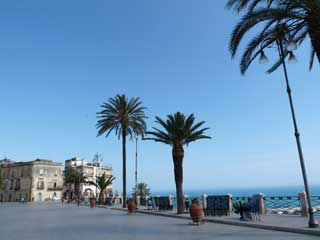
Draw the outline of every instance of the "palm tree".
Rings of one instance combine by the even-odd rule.
[[[65,185],[69,185],[68,186],[69,191],[71,188],[71,184],[74,184],[75,180],[75,169],[71,166],[66,166],[66,167],[63,174],[64,178],[64,181]],[[70,195],[68,196],[71,197]],[[70,192],[68,193],[70,194]]]
[[[183,202],[183,191],[182,187],[183,179],[183,170],[184,146],[194,141],[201,139],[209,139],[210,137],[203,134],[209,129],[207,128],[198,129],[204,124],[204,121],[197,123],[194,122],[195,118],[193,114],[186,116],[182,113],[178,112],[167,116],[168,120],[164,121],[160,117],[156,117],[156,123],[160,124],[165,130],[161,130],[153,127],[154,131],[148,131],[145,133],[154,137],[145,138],[145,140],[153,140],[157,142],[161,142],[170,145],[172,148],[172,155],[174,166],[174,173],[176,186],[177,206],[177,213],[181,215],[184,211]]]
[[[150,196],[150,189],[146,183],[138,183],[137,186],[132,189],[132,193],[133,199],[134,197],[136,200],[136,195],[141,197],[142,198],[148,196]]]
[[[309,67],[311,69],[312,68],[315,54],[320,64],[320,0],[228,0],[227,8],[233,8],[238,12],[247,10],[246,14],[245,14],[235,27],[231,35],[229,47],[232,57],[235,56],[241,42],[244,37],[250,30],[263,24],[257,35],[250,40],[242,56],[240,66],[241,73],[244,74],[252,62],[264,48],[269,47],[273,42],[266,40],[270,35],[274,35],[280,25],[286,25],[291,38],[300,45],[308,35],[311,41],[311,55]],[[282,59],[280,59],[266,72],[271,73],[281,65]],[[291,52],[285,52],[285,57]]]
[[[74,184],[74,192],[76,197],[78,197],[79,193],[80,185],[82,183],[87,183],[87,178],[84,173],[78,170],[71,166],[67,166],[65,170],[64,171],[64,182],[69,185],[68,187],[69,191],[71,187],[70,185],[73,184]]]
[[[114,131],[118,138],[122,138],[122,149],[123,171],[123,208],[127,207],[126,206],[126,137],[129,136],[131,140],[134,136],[143,135],[146,129],[146,125],[145,121],[146,117],[144,111],[147,108],[142,107],[142,103],[139,98],[131,98],[130,100],[124,95],[118,95],[114,98],[109,98],[107,102],[101,105],[102,110],[97,113],[98,121],[96,126],[98,130],[98,136],[105,134],[107,138],[110,133]]]
[[[75,170],[74,173],[74,189],[76,197],[76,199],[79,195],[80,191],[80,186],[82,183],[87,184],[88,179],[87,178],[84,173],[78,170]]]
[[[103,175],[97,177],[95,181],[96,182],[90,181],[89,184],[91,184],[98,188],[100,192],[99,195],[99,200],[100,204],[104,202],[104,193],[107,187],[110,186],[115,179],[115,177],[111,175],[106,175],[106,173],[103,173]]]

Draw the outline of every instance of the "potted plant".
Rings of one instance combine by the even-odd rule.
[[[96,198],[95,197],[91,197],[90,202],[91,209],[93,207],[95,207],[96,203]]]
[[[233,204],[234,211],[236,214],[240,214],[240,220],[244,220],[245,219],[244,217],[244,213],[247,209],[246,204],[247,203],[243,202],[240,201]]]
[[[133,213],[133,212],[135,208],[135,202],[133,198],[130,198],[128,202],[128,211],[130,214]]]
[[[198,223],[202,222],[203,214],[203,209],[199,203],[198,199],[197,198],[193,198],[195,199],[192,199],[192,203],[190,207],[189,208],[190,215],[193,222],[193,223],[200,224]]]

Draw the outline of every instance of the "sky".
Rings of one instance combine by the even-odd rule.
[[[241,17],[233,12],[225,9],[225,1],[165,0],[159,1],[141,0],[137,1],[125,0],[110,1],[106,0],[75,0],[61,1],[23,0],[19,1],[3,0],[0,4],[0,109],[1,113],[0,136],[0,159],[5,157],[18,161],[29,161],[40,158],[61,162],[72,157],[85,157],[91,159],[98,151],[102,156],[104,165],[112,166],[115,177],[114,189],[121,192],[122,157],[121,142],[113,135],[97,138],[96,116],[101,104],[117,94],[125,94],[129,97],[140,97],[146,109],[148,130],[156,125],[155,116],[165,117],[169,114],[180,111],[186,114],[194,113],[197,121],[206,121],[205,126],[210,127],[208,134],[213,139],[196,141],[185,148],[184,169],[184,189],[205,189],[303,185],[283,73],[281,69],[270,75],[265,73],[268,66],[254,63],[245,76],[241,75],[239,69],[239,53],[235,59],[231,59],[228,49],[228,43],[233,26]],[[288,67],[295,107],[310,184],[320,184],[319,176],[320,94],[319,65],[316,61],[312,71],[308,70],[310,51],[308,40],[295,52],[299,62]],[[170,146],[150,141],[138,141],[138,181],[147,183],[153,191],[175,189]],[[134,186],[135,142],[127,142],[127,171],[128,191]],[[277,54],[274,48],[265,53],[271,58]]]

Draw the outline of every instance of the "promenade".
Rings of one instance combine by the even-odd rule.
[[[96,208],[92,209],[86,206],[78,207],[74,204],[48,203],[30,203],[26,204],[8,203],[0,204],[0,240],[16,240],[20,239],[29,240],[61,240],[65,239],[72,240],[94,240],[117,239],[121,240],[132,239],[142,240],[147,239],[174,239],[181,239],[185,240],[198,239],[217,239],[221,240],[242,239],[275,239],[279,240],[284,239],[288,240],[299,239],[309,240],[318,239],[320,237],[307,235],[266,230],[221,224],[208,222],[199,226],[189,225],[190,220],[150,215],[139,213],[129,215],[124,211]]]
[[[261,221],[240,221],[239,217],[240,216],[234,213],[231,213],[230,216],[205,216],[204,219],[206,222],[239,226],[255,228],[270,230],[274,230],[287,232],[294,233],[304,233],[313,235],[320,236],[320,228],[312,229],[308,227],[308,217],[302,217],[299,215],[292,215],[266,214],[261,216]],[[176,214],[176,210],[170,211],[161,211],[147,210],[146,207],[140,206],[137,212],[150,215],[179,218],[182,219],[190,219],[189,213],[178,215]],[[123,210],[120,206],[115,206],[114,209]],[[315,217],[320,223],[320,216]]]

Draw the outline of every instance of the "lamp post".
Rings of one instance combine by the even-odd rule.
[[[136,145],[135,160],[135,192],[136,210],[137,208],[138,199],[137,192],[138,194],[137,183],[137,173],[138,175],[137,168],[138,152],[138,135],[135,136],[136,141]]]
[[[290,34],[288,39],[286,38],[287,32],[287,26],[279,26],[279,30],[275,36],[274,42],[276,42],[279,55],[285,78],[286,84],[286,88],[289,100],[290,108],[293,122],[294,126],[294,133],[296,140],[297,147],[303,178],[305,190],[307,197],[308,208],[309,218],[309,228],[316,228],[320,226],[317,221],[314,217],[310,195],[309,186],[307,177],[301,143],[300,138],[300,134],[298,129],[292,97],[285,59],[286,55],[285,56],[284,42],[286,45],[286,50],[289,55],[289,61],[294,62],[296,61],[293,51],[297,49],[297,46]],[[261,53],[259,62],[264,63],[269,62],[263,50],[259,53]],[[270,40],[269,38],[265,40]]]

